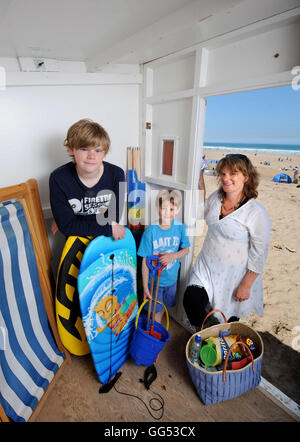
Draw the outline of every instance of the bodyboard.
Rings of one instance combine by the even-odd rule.
[[[77,278],[82,258],[86,248],[93,238],[91,237],[69,236],[63,249],[61,258],[58,270],[55,299],[56,318],[59,335],[64,346],[69,352],[75,355],[80,356],[90,353],[90,351],[82,321],[77,284]]]
[[[111,237],[100,236],[94,239],[87,247],[81,262],[78,278],[78,291],[83,323],[99,381],[104,384],[108,382],[125,362],[129,354],[129,348],[135,326],[135,320],[138,310],[136,286],[136,248],[135,241],[129,229],[125,228],[126,236],[121,240],[116,241]]]

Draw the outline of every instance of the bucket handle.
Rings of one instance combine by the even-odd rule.
[[[252,370],[254,374],[255,369],[254,368],[254,360],[253,355],[251,351],[247,345],[243,342],[241,341],[237,341],[231,345],[226,356],[224,363],[222,379],[224,383],[226,380],[226,371],[229,357],[232,350],[236,345],[242,345],[244,348],[248,353],[251,358]]]
[[[221,310],[217,309],[213,309],[215,310],[210,311],[206,316],[203,321],[201,328],[201,332],[203,330],[205,323],[209,316],[211,316],[213,313],[218,312],[222,314],[223,318],[225,323],[227,323],[227,320],[224,314]]]
[[[150,299],[145,299],[147,300],[144,300],[139,309],[137,313],[135,324],[135,328],[137,329],[139,317],[143,307],[149,300]],[[165,305],[159,301],[156,302],[160,304],[164,307],[166,314],[166,329],[168,332],[169,326],[169,316],[168,311]]]

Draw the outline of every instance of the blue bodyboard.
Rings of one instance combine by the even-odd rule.
[[[82,259],[77,280],[80,306],[82,314],[82,320],[97,374],[101,383],[106,384],[125,362],[129,354],[129,349],[135,326],[135,321],[138,310],[136,284],[136,248],[135,241],[129,229],[125,228],[126,236],[122,240],[116,241],[111,237],[100,236],[91,241],[87,247]]]

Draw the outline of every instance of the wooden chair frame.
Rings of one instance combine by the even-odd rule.
[[[11,200],[19,201],[23,206],[25,215],[31,235],[38,269],[39,279],[48,320],[58,349],[65,355],[65,359],[59,368],[33,412],[28,421],[34,421],[50,392],[65,366],[72,361],[69,354],[62,344],[58,333],[55,316],[54,300],[51,283],[52,276],[51,261],[51,253],[46,226],[44,220],[37,182],[35,179],[31,179],[24,183],[0,189],[0,202]],[[10,421],[0,404],[0,421]]]

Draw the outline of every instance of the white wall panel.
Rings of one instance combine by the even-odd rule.
[[[195,58],[195,54],[194,52],[183,58],[176,59],[171,62],[162,64],[157,66],[153,69],[153,95],[158,95],[167,93],[172,92],[177,92],[182,90],[189,89],[193,88],[194,84]]]
[[[126,169],[126,145],[138,145],[139,135],[138,106],[138,85],[91,85],[89,86],[51,86],[7,87],[5,91],[0,91],[0,186],[4,187],[22,182],[30,178],[37,178],[43,207],[49,207],[48,182],[49,174],[55,168],[69,160],[63,143],[67,130],[71,124],[82,118],[90,118],[102,124],[111,137],[111,150],[106,159]]]
[[[279,27],[276,29],[228,44],[209,51],[209,57],[207,77],[207,86],[239,80],[252,78],[291,70],[293,66],[300,64],[300,21],[289,25]]]
[[[160,141],[161,137],[178,137],[178,145],[175,163],[175,171],[176,181],[186,185],[188,173],[188,157],[187,153],[189,149],[190,135],[190,129],[192,113],[192,100],[190,97],[189,99],[179,100],[166,103],[153,105],[152,112],[153,123],[152,138],[152,176],[161,177],[161,171],[159,170],[160,162]]]

